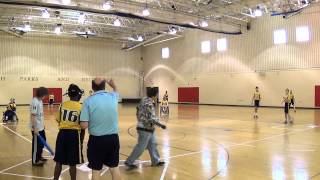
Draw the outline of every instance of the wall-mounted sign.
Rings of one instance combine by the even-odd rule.
[[[19,78],[21,82],[22,81],[38,81],[39,80],[38,77],[34,76],[23,76]]]

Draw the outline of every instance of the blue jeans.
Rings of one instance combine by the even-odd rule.
[[[155,135],[155,133],[138,130],[137,132],[138,134],[138,143],[135,147],[131,154],[126,161],[127,164],[134,164],[134,161],[138,159],[142,154],[146,148],[148,149],[151,159],[152,165],[155,165],[159,163],[160,162],[160,158],[159,153],[157,149],[157,143]]]

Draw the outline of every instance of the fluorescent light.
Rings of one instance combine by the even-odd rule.
[[[177,31],[175,28],[170,28],[169,30],[169,34],[174,35],[178,32]]]
[[[145,8],[147,9],[144,9],[142,13],[144,17],[145,16],[149,16],[150,14],[150,13],[149,9]]]
[[[164,59],[168,59],[170,56],[170,51],[168,47],[164,48],[162,48],[162,58]]]
[[[117,27],[121,26],[121,23],[119,19],[116,19],[114,22],[114,26],[118,26]]]
[[[227,39],[225,38],[220,38],[222,39],[217,39],[217,50],[221,52],[222,51],[226,51],[227,49]]]
[[[142,36],[138,36],[138,39],[136,39],[140,42],[142,42],[144,40]]]
[[[193,26],[198,26],[193,22],[188,23]]]
[[[287,35],[285,29],[277,29],[279,30],[275,30],[274,33],[274,44],[283,44],[287,43]]]
[[[26,23],[24,26],[24,30],[26,31],[30,31],[31,29],[31,27],[29,23]]]
[[[50,16],[50,14],[47,9],[43,9],[45,10],[42,10],[42,17],[45,18],[49,18]]]
[[[255,11],[254,9],[254,16],[257,17],[261,17],[262,15],[262,11],[260,9],[256,9]]]
[[[200,22],[200,26],[203,27],[208,27],[208,22],[204,20]]]
[[[310,40],[310,38],[309,27],[307,26],[299,26],[301,27],[296,27],[296,41],[299,42],[306,42]]]
[[[103,5],[103,9],[108,10],[110,10],[112,7],[111,2],[109,1],[105,2]]]
[[[211,42],[209,41],[202,41],[201,46],[201,52],[205,54],[206,53],[210,53],[211,51]]]
[[[65,5],[72,3],[71,2],[71,0],[61,0],[61,3]]]
[[[61,24],[58,24],[55,28],[54,32],[58,35],[62,34],[61,33]]]
[[[80,13],[79,18],[78,16],[78,21],[80,24],[84,24],[86,17],[84,13]]]

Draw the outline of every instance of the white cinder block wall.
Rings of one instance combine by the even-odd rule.
[[[108,40],[87,40],[76,38],[66,39],[68,38],[51,38],[29,37],[19,38],[0,33],[0,76],[6,77],[6,81],[0,81],[0,104],[5,104],[9,102],[10,97],[15,97],[18,104],[29,104],[32,97],[32,89],[41,86],[56,88],[62,87],[64,92],[70,83],[75,83],[86,90],[87,95],[91,86],[90,81],[83,80],[83,78],[91,78],[97,76],[101,76],[109,78],[114,78],[119,87],[122,98],[135,98],[139,96],[140,86],[140,82],[139,74],[142,70],[141,51],[140,49],[128,52],[121,50],[121,44]],[[38,77],[38,81],[20,81],[20,77]],[[58,81],[58,78],[69,78],[69,81]]]
[[[319,7],[313,7],[296,16],[286,19],[280,17],[262,17],[252,22],[250,31],[244,31],[243,35],[234,36],[228,35],[209,33],[201,31],[190,30],[186,33],[184,38],[160,44],[144,47],[142,53],[144,60],[144,70],[147,75],[146,79],[147,85],[160,86],[160,96],[168,89],[171,102],[177,102],[177,88],[188,86],[200,86],[200,103],[213,104],[238,105],[249,105],[255,85],[261,87],[262,101],[262,105],[271,106],[281,106],[281,103],[285,88],[289,88],[294,90],[296,97],[297,105],[304,107],[314,107],[314,85],[320,85],[320,70],[317,68],[320,67],[320,30]],[[295,31],[297,26],[308,26],[310,30],[310,41],[302,43],[296,42],[296,35]],[[273,31],[277,29],[285,29],[287,32],[288,43],[283,45],[274,45],[273,40]],[[224,52],[217,52],[216,41],[220,38],[227,38],[228,44],[228,50]],[[212,43],[212,52],[208,54],[201,54],[201,42],[209,39]],[[170,58],[166,60],[161,59],[161,47],[170,47]]]

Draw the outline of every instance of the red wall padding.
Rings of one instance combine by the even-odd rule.
[[[320,86],[315,86],[315,106],[318,107],[320,106]]]
[[[55,97],[54,102],[55,103],[62,103],[62,88],[48,88],[49,95],[50,94],[54,94]],[[43,101],[43,103],[48,103],[48,97],[47,95]],[[35,96],[36,88],[33,88],[33,97]]]
[[[178,90],[178,102],[188,102],[199,103],[199,87],[179,87]]]

